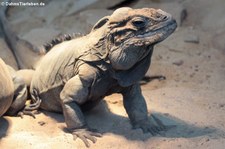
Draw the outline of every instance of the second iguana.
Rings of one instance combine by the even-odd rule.
[[[5,115],[14,116],[18,114],[21,116],[23,108],[25,107],[25,103],[27,99],[28,95],[27,90],[27,85],[31,83],[30,82],[26,83],[26,79],[21,75],[25,71],[25,73],[29,73],[30,70],[22,70],[20,72],[16,71],[11,67],[4,63],[4,62],[0,57],[0,116]],[[27,112],[24,113],[27,114],[31,115],[31,113]]]

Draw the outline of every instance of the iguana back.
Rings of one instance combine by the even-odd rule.
[[[11,76],[8,70],[7,66],[0,57],[0,116],[2,116],[8,109],[10,107],[13,100],[14,92],[14,87],[13,82],[11,78]]]

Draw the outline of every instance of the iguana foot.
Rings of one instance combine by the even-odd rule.
[[[28,111],[25,110],[18,112],[17,116],[21,117],[22,119],[24,115],[28,115],[34,118],[35,119],[36,118],[34,113],[32,111]]]
[[[94,143],[98,140],[94,137],[102,137],[102,134],[99,133],[92,130],[86,129],[76,129],[72,131],[74,141],[75,140],[78,138],[82,140],[84,142],[85,146],[89,148],[90,147],[90,143],[87,141],[90,140]]]
[[[138,121],[138,122],[134,124],[133,128],[136,129],[141,128],[144,134],[145,133],[150,133],[154,136],[158,134],[160,134],[161,131],[165,131],[166,129],[166,127],[159,119],[152,115],[150,119],[151,120],[146,120]]]

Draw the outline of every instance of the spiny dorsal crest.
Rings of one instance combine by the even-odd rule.
[[[71,40],[77,38],[84,36],[83,34],[79,33],[71,33],[73,34],[68,34],[60,35],[57,37],[53,39],[49,42],[48,42],[42,46],[44,47],[46,53],[50,51],[55,45],[62,43],[62,42]]]

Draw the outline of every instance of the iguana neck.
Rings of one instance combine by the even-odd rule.
[[[91,52],[91,54],[95,55],[96,56],[100,58],[98,59],[105,59],[103,60],[107,59],[107,57],[109,53],[109,45],[107,38],[108,38],[107,36],[108,34],[106,29],[104,28],[102,28],[97,30],[93,32],[92,32],[85,37],[89,39],[87,40],[92,42],[90,43],[89,44],[89,48]]]

